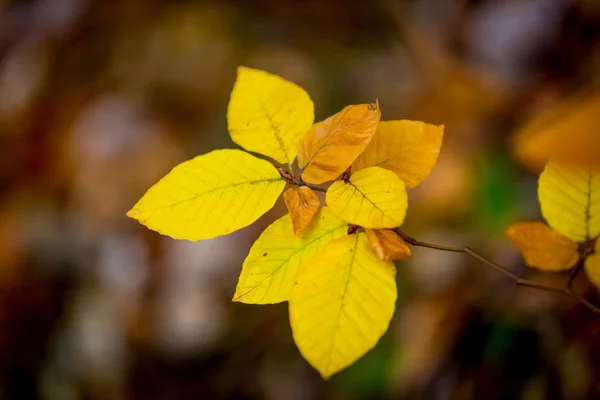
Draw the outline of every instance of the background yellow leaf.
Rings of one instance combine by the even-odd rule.
[[[348,106],[338,113],[312,126],[305,134],[299,146],[298,163],[302,170],[302,179],[308,183],[318,184],[335,179],[351,165],[358,155],[364,151],[376,131],[380,118],[380,112],[378,104],[362,104]]]
[[[554,162],[549,162],[539,178],[538,195],[542,213],[552,229],[577,242],[582,242],[597,237],[600,233],[600,173],[587,168],[577,168],[560,165]]]
[[[347,182],[341,180],[333,183],[329,188],[326,194],[326,202],[331,211],[350,223],[367,228],[393,228],[402,225],[405,217],[408,201],[405,185],[394,172],[378,167],[370,167],[355,172]]]
[[[317,211],[320,205],[320,200],[316,193],[306,186],[302,186],[298,188],[292,187],[285,191],[283,197],[293,224],[293,231],[295,236],[299,236],[300,232],[308,225]]]
[[[412,252],[408,246],[398,234],[391,230],[379,230],[365,229],[365,232],[374,251],[380,260],[384,261],[395,260],[402,260],[412,257]]]
[[[579,258],[578,245],[570,239],[550,229],[545,223],[539,221],[517,222],[507,228],[505,232],[507,236],[511,241],[520,251],[527,265],[546,271],[560,271],[567,270],[573,267]]]
[[[176,239],[198,240],[208,239],[235,231],[252,223],[272,207],[287,183],[280,176],[278,171],[268,162],[257,158],[241,150],[226,149],[213,151],[180,164],[147,191],[127,215],[153,230]]]
[[[229,132],[233,141],[245,149],[265,155],[281,163],[292,163],[298,151],[298,144],[304,134],[311,126],[314,120],[314,105],[307,93],[300,87],[277,76],[258,70],[239,66],[237,79],[232,92],[228,108],[227,118]]]
[[[364,232],[331,241],[310,260],[300,274],[293,287],[289,305],[291,326],[294,339],[303,357],[326,378],[355,362],[374,346],[387,329],[394,312],[397,293],[395,278],[395,269],[393,263],[380,261],[374,254]]]
[[[233,300],[246,303],[261,304],[277,303],[288,300],[291,288],[301,266],[305,264],[308,259],[332,239],[347,235],[347,223],[336,217],[325,207],[320,209],[310,223],[297,238],[292,233],[292,220],[288,214],[277,220],[264,231],[254,244],[245,260]]]
[[[367,148],[356,160],[353,165],[353,169],[357,170],[372,166],[378,166],[395,172],[405,183],[407,187],[412,188],[419,184],[428,177],[437,161],[443,139],[444,125],[437,126],[419,121],[399,120],[397,121],[381,121],[375,134]]]
[[[586,274],[591,282],[600,290],[600,241],[596,241],[595,248],[595,252],[587,258],[585,262],[584,267]]]
[[[597,131],[600,124],[600,92],[596,90],[585,93],[579,93],[559,103],[535,117],[520,130],[515,136],[514,145],[517,156],[532,167],[542,167],[549,159],[570,164],[600,168],[600,136]]]

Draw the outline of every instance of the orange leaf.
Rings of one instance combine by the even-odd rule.
[[[587,275],[590,281],[600,290],[600,240],[597,240],[595,246],[594,254],[590,255],[585,261],[584,268]]]
[[[285,203],[289,212],[293,225],[293,229],[294,235],[298,237],[303,229],[306,228],[320,207],[320,200],[316,193],[306,186],[302,186],[298,188],[292,187],[285,191],[283,195]]]
[[[396,260],[403,260],[411,257],[412,253],[409,247],[400,236],[391,230],[380,229],[380,230],[365,229],[365,232],[372,247],[379,259],[383,261]]]
[[[428,177],[436,163],[440,152],[444,131],[444,125],[436,126],[419,121],[399,120],[397,121],[381,121],[378,127],[377,132],[366,149],[356,160],[353,165],[353,169],[361,169],[372,166],[378,166],[395,172],[405,183],[408,188],[414,188]]]
[[[364,104],[348,106],[338,113],[314,125],[307,131],[299,145],[298,163],[302,170],[302,177],[304,181],[315,184],[319,184],[334,179],[344,172],[365,149],[368,145],[376,131],[381,115],[378,103],[374,104]]]
[[[532,167],[542,167],[549,159],[566,164],[587,167],[600,167],[600,136],[597,131],[600,121],[600,91],[594,90],[576,94],[557,104],[535,117],[516,134],[513,142],[517,156],[523,161]]]
[[[578,245],[570,239],[554,231],[544,223],[537,221],[531,222],[519,222],[514,224],[507,228],[505,232],[507,236],[511,241],[519,250],[528,266],[547,271],[561,271],[571,269],[579,258],[578,250]]]

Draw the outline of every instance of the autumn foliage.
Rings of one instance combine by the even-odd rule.
[[[148,191],[127,214],[151,229],[175,239],[200,240],[227,234],[251,224],[272,207],[282,192],[289,213],[268,226],[252,247],[243,265],[233,300],[253,304],[266,304],[288,301],[294,339],[302,355],[326,378],[351,364],[372,348],[387,329],[394,312],[397,295],[393,260],[411,257],[411,251],[398,235],[387,229],[402,226],[408,206],[406,187],[415,187],[428,176],[435,164],[442,144],[443,127],[412,121],[381,121],[379,103],[351,105],[325,120],[314,124],[314,106],[308,94],[300,87],[277,76],[241,66],[230,99],[227,116],[229,132],[233,141],[246,150],[270,158],[275,164],[240,150],[216,150],[178,165]],[[326,206],[321,207],[321,200],[315,191],[325,192]],[[327,188],[316,186],[331,181],[335,181]],[[292,166],[297,157],[299,173]]]
[[[407,213],[408,203],[407,188],[414,188],[426,179],[436,164],[442,143],[444,128],[418,121],[382,121],[379,103],[351,105],[323,121],[314,123],[314,106],[308,94],[300,87],[277,76],[240,66],[229,104],[227,118],[231,139],[246,151],[234,149],[216,150],[180,164],[151,188],[127,214],[151,229],[175,239],[200,240],[227,234],[251,224],[271,208],[282,193],[288,213],[269,225],[252,246],[243,264],[233,301],[254,304],[269,304],[288,301],[291,327],[295,343],[303,357],[326,378],[350,365],[372,348],[386,331],[394,313],[397,296],[394,260],[403,260],[413,256],[409,245],[424,245],[398,231]],[[591,282],[600,285],[600,255],[594,254],[600,229],[600,174],[595,169],[568,167],[551,161],[539,178],[539,197],[542,213],[547,222],[519,222],[507,228],[506,234],[522,253],[527,265],[547,271],[564,271],[583,261]],[[475,253],[467,248],[453,248],[424,244],[441,250]],[[530,282],[505,273],[522,284]],[[248,151],[268,157],[270,161],[256,157]],[[323,199],[317,192],[326,192]]]

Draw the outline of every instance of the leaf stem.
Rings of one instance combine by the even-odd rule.
[[[414,246],[423,247],[442,251],[464,253],[468,254],[488,266],[512,280],[518,286],[527,287],[560,295],[569,298],[578,302],[595,314],[600,316],[600,308],[573,291],[572,286],[577,275],[583,266],[584,255],[581,260],[570,275],[565,288],[555,287],[520,277],[505,267],[489,259],[468,247],[456,247],[439,245],[420,241],[406,234],[398,228],[393,230],[406,242]]]

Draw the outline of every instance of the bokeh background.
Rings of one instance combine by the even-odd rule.
[[[419,239],[452,245],[468,244],[518,273],[549,283],[562,284],[566,276],[529,271],[503,235],[504,228],[518,219],[540,219],[536,193],[538,170],[527,168],[513,156],[511,137],[534,115],[570,94],[596,82],[600,71],[600,2],[593,0],[413,0],[332,1],[238,0],[222,1],[131,0],[0,0],[0,399],[290,399],[600,399],[600,319],[569,300],[519,287],[471,258],[417,248],[412,259],[398,263],[399,301],[389,331],[366,357],[326,382],[300,357],[291,337],[286,305],[254,306],[231,302],[242,261],[263,228],[286,211],[281,203],[251,227],[207,242],[174,241],[146,229],[124,215],[146,189],[179,162],[213,149],[234,146],[227,133],[226,108],[238,64],[263,69],[297,82],[307,90],[316,104],[316,120],[321,120],[350,104],[379,101],[384,119],[416,119],[447,126],[440,160],[429,180],[410,193],[409,215],[404,230]],[[592,300],[600,299],[583,275],[576,286]]]

